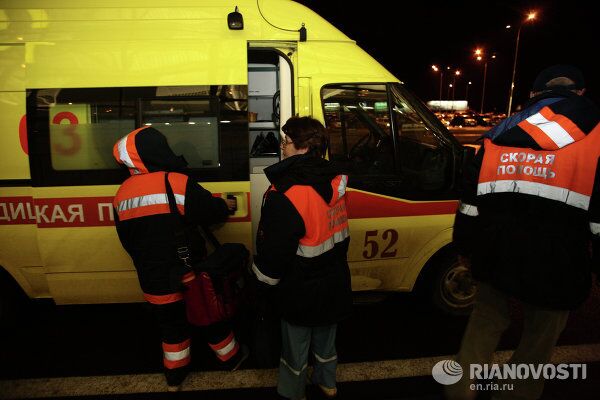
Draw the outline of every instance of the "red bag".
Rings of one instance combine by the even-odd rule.
[[[186,304],[187,319],[192,325],[205,326],[216,322],[228,320],[234,317],[243,299],[242,292],[245,286],[244,271],[247,266],[249,253],[243,245],[227,243],[221,246],[204,261],[194,267],[195,273],[195,278],[183,283],[186,288],[182,293]]]
[[[205,326],[213,323],[230,319],[235,313],[235,305],[232,303],[224,303],[221,295],[216,292],[210,275],[206,272],[202,272],[189,282],[184,283],[185,288],[183,295],[186,306],[187,319],[190,324],[198,326]]]

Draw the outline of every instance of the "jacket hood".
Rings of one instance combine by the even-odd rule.
[[[302,154],[287,158],[278,163],[268,167],[264,171],[267,177],[277,190],[284,193],[291,187],[295,185],[307,185],[312,187],[324,200],[327,204],[332,204],[345,195],[348,178],[337,164],[311,154]]]
[[[587,98],[572,93],[564,90],[551,90],[531,99],[524,110],[508,118],[484,136],[492,139],[495,144],[513,147],[524,147],[540,150],[557,150],[584,139],[600,121],[600,112],[594,103]]]
[[[159,131],[151,127],[142,127],[131,132],[122,138],[114,145],[113,154],[117,162],[126,166],[132,175],[162,171],[181,171],[186,168],[187,164],[183,156],[176,156],[169,146],[166,137]]]

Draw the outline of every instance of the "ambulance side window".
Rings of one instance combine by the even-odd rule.
[[[33,184],[37,186],[119,184],[128,173],[115,162],[111,150],[118,139],[138,127],[153,126],[164,134],[175,153],[184,156],[188,162],[191,175],[200,180],[209,181],[248,180],[247,160],[242,157],[247,154],[247,132],[248,128],[247,111],[247,86],[201,86],[106,88],[37,89],[28,91],[27,113],[28,133],[31,152],[31,172]]]
[[[396,132],[398,152],[398,163],[404,189],[412,194],[438,192],[447,189],[453,181],[452,176],[452,151],[439,133],[433,121],[428,120],[429,113],[423,109],[419,109],[421,102],[400,85],[391,85],[391,91],[393,102],[392,111],[394,126]]]
[[[394,173],[394,153],[386,86],[374,84],[345,84],[343,85],[329,85],[323,88],[322,93],[325,121],[329,134],[330,145],[329,150],[329,159],[344,163],[349,168],[353,175],[386,175]]]

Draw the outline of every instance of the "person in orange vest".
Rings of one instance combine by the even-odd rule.
[[[445,390],[449,399],[473,399],[478,394],[469,387],[473,382],[470,365],[489,363],[502,334],[510,326],[509,298],[516,298],[523,308],[524,326],[520,341],[508,364],[547,364],[554,347],[567,322],[569,311],[581,305],[589,295],[593,272],[600,272],[600,177],[598,160],[600,156],[600,111],[584,94],[584,80],[580,70],[570,65],[555,65],[540,72],[534,84],[530,99],[521,112],[510,117],[485,136],[484,143],[465,175],[464,191],[456,216],[454,228],[454,243],[463,262],[471,267],[473,277],[479,282],[475,305],[464,334],[457,359],[463,370],[462,380]],[[494,398],[538,399],[543,392],[544,378],[534,379],[528,378],[501,382],[513,384],[513,390],[497,393]]]
[[[196,226],[223,222],[236,205],[234,200],[224,200],[213,196],[196,182],[183,173],[187,165],[183,156],[176,156],[170,148],[164,135],[153,127],[144,127],[135,130],[120,139],[114,146],[113,154],[117,162],[128,168],[131,175],[119,188],[114,199],[116,229],[122,245],[132,258],[145,300],[150,303],[157,319],[162,340],[164,373],[170,391],[177,391],[188,373],[190,361],[190,328],[186,319],[186,311],[182,293],[184,283],[195,279],[194,273],[180,261],[176,253],[177,246],[175,230],[168,199],[165,176],[168,172],[168,181],[174,195],[176,206],[182,217],[190,247],[192,263],[204,258],[206,254],[205,243]],[[228,369],[236,369],[247,356],[247,350],[238,343],[228,323],[220,322],[206,326],[206,337],[218,360],[227,364]]]
[[[281,314],[282,349],[277,390],[280,395],[292,399],[305,398],[309,348],[314,356],[314,372],[311,379],[327,397],[335,397],[337,393],[336,382],[337,355],[335,345],[337,323],[351,313],[352,306],[350,276],[347,260],[347,249],[350,241],[345,196],[347,179],[334,164],[323,158],[328,143],[326,130],[319,121],[309,117],[291,117],[282,128],[285,135],[280,143],[284,160],[265,169],[265,173],[271,184],[263,199],[262,213],[257,234],[257,253],[252,268],[257,279],[267,290],[276,290],[271,296]]]

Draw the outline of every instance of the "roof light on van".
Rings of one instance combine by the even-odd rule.
[[[234,12],[229,13],[227,18],[228,26],[230,30],[242,30],[243,28],[243,18],[242,14],[238,12],[238,7],[236,6]]]

